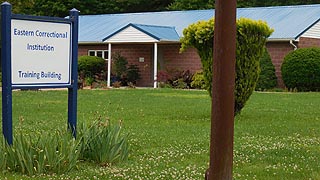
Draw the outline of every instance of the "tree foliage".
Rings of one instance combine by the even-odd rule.
[[[259,60],[263,52],[267,37],[269,37],[273,31],[264,21],[256,21],[244,18],[242,18],[237,20],[237,38],[236,59],[235,102],[234,108],[236,115],[244,107],[245,103],[249,98],[253,91],[257,82],[260,71],[259,64]],[[182,51],[189,47],[193,47],[196,48],[201,59],[204,76],[206,83],[206,88],[211,96],[212,82],[213,37],[214,33],[214,20],[210,19],[209,21],[200,21],[191,25],[183,31],[184,36],[181,40],[181,49]]]
[[[272,62],[270,55],[265,47],[264,53],[260,59],[260,67],[261,71],[259,77],[256,87],[256,90],[262,91],[264,90],[268,90],[273,88],[276,87],[277,83],[277,78],[275,74],[275,68]]]
[[[48,16],[53,16],[64,17],[68,15],[68,11],[74,8],[78,9],[81,14],[102,14],[113,13],[136,12],[158,11],[169,10],[185,10],[208,9],[214,8],[215,0],[152,0],[154,1],[146,0],[11,0],[10,2],[13,6],[13,12],[19,14],[41,15]],[[289,0],[285,1],[273,0],[237,0],[237,6],[240,7],[273,6],[286,5],[311,4],[319,3],[319,0]]]
[[[175,0],[173,3],[168,6],[168,9],[171,10],[187,10],[204,9],[212,9],[214,6],[214,0]]]
[[[136,12],[157,11],[166,10],[168,5],[174,1],[172,0],[155,0],[151,1],[147,0],[14,0],[10,1],[13,6],[13,13],[35,15],[52,16],[63,17],[67,16],[72,8],[75,8],[79,10],[81,14],[102,14],[113,13],[132,12]]]

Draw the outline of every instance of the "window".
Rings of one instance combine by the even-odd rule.
[[[104,59],[108,59],[108,50],[89,50],[88,53],[89,56],[95,56],[100,57]]]

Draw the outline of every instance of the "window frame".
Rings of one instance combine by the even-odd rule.
[[[101,56],[97,56],[99,51],[100,52],[102,53],[102,57],[100,58],[104,58],[102,59],[108,60],[108,55],[109,51],[107,50],[88,50],[88,56],[95,56],[99,57]],[[92,52],[94,52],[94,55],[91,55]],[[107,55],[107,57],[104,56]]]

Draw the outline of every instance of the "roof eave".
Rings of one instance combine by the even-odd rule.
[[[294,41],[297,39],[293,38],[270,38],[266,40],[268,41],[266,42],[285,42]]]
[[[78,44],[85,45],[98,44],[105,44],[105,42],[99,41],[79,41]]]

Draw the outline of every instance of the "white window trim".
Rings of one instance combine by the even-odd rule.
[[[108,54],[107,57],[104,57],[106,51],[107,52],[109,53],[108,50],[88,50],[88,56],[90,56],[90,52],[94,52],[94,56],[97,56],[97,52],[100,51],[102,52],[102,58],[106,60],[108,60]]]

